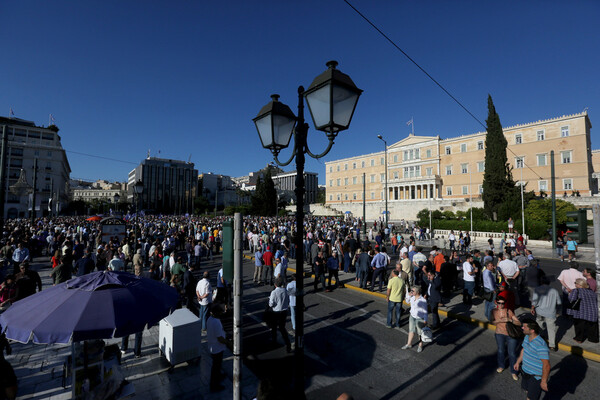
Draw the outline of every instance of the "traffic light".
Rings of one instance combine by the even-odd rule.
[[[569,221],[566,223],[569,233],[566,235],[570,238],[578,242],[578,244],[587,243],[588,236],[587,235],[587,210],[583,209],[579,209],[579,210],[566,213],[567,218],[573,218],[575,221]]]
[[[234,238],[234,227],[233,220],[229,220],[224,222],[223,223],[223,241],[222,245],[223,251],[222,255],[223,271],[224,278],[231,283],[233,280],[234,246],[233,242]]]

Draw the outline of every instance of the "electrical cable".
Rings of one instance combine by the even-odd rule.
[[[401,48],[389,37],[362,13],[347,0],[342,0],[370,25],[393,46],[399,51],[441,89],[455,102],[476,121],[487,130],[487,127],[455,97],[443,86]],[[522,164],[534,173],[540,180],[543,179],[540,175],[535,172],[532,168],[525,164],[523,159]],[[511,149],[507,145],[507,150],[512,153],[516,157],[520,157]]]

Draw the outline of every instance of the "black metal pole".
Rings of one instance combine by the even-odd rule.
[[[363,233],[366,238],[366,175],[367,174],[363,173]],[[357,240],[359,239],[358,237]]]
[[[33,186],[32,201],[31,222],[32,226],[34,225],[36,216],[36,209],[35,211],[37,196],[37,169],[38,171],[37,164],[37,158],[34,158],[33,171]]]
[[[551,162],[551,188],[552,210],[552,245],[553,251],[556,251],[557,223],[556,225],[556,201],[555,178],[554,152],[554,151],[552,150],[550,154]]]
[[[304,331],[304,251],[303,247],[304,229],[304,204],[305,186],[304,171],[306,146],[308,125],[304,122],[304,109],[303,98],[304,86],[298,87],[298,123],[296,129],[295,147],[296,157],[296,186],[295,190],[296,198],[296,227],[297,233],[295,238],[296,254],[296,319],[295,346],[295,353],[294,390],[296,395],[296,399],[304,399],[304,345],[303,341]]]
[[[0,229],[3,229],[4,223],[5,206],[6,194],[6,166],[7,140],[7,129],[6,125],[3,125],[2,130],[2,138],[0,154]]]

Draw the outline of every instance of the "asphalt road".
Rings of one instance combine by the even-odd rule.
[[[387,308],[384,299],[347,289],[338,289],[330,293],[312,293],[312,279],[306,279],[305,346],[306,398],[311,399],[335,399],[344,391],[351,393],[355,399],[491,399],[524,399],[525,395],[520,388],[520,382],[513,381],[507,369],[501,374],[496,373],[496,345],[493,332],[453,320],[446,320],[440,330],[435,333],[433,344],[427,345],[422,353],[417,353],[416,348],[400,350],[407,340],[408,312],[402,316],[400,328],[389,329],[385,327]],[[269,378],[287,399],[293,373],[293,356],[287,354],[280,336],[277,344],[271,344],[269,331],[261,320],[271,287],[252,285],[253,262],[244,261],[244,338],[243,349],[246,365],[260,378]],[[548,394],[543,399],[597,399],[597,383],[600,378],[600,365],[577,356],[551,352],[550,356],[552,368]],[[548,275],[557,276],[567,263],[544,261],[543,267]]]

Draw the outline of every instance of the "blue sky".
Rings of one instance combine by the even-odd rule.
[[[377,135],[382,134],[390,144],[404,138],[412,129],[405,123],[413,117],[416,135],[439,135],[444,138],[481,131],[482,127],[371,27],[342,0],[181,1],[22,1],[0,1],[0,37],[5,48],[0,76],[0,115],[7,117],[11,106],[16,116],[47,126],[49,113],[54,114],[75,178],[125,180],[129,171],[148,155],[185,160],[190,156],[199,171],[239,176],[263,167],[272,160],[270,152],[262,148],[252,120],[274,92],[282,95],[280,100],[295,109],[297,86],[309,86],[313,78],[325,70],[325,63],[333,58],[363,91],[349,130],[339,135],[330,154],[320,161],[308,159],[306,170],[317,172],[324,183],[325,161],[383,150]],[[348,0],[364,14],[466,106],[484,124],[487,116],[487,96],[490,92],[504,127],[579,112],[587,107],[593,125],[600,122],[600,90],[598,68],[600,64],[600,2],[592,0],[500,1],[408,1]],[[313,129],[310,120],[309,146],[315,154],[325,148],[324,134]],[[600,148],[600,136],[592,129],[592,148]],[[123,161],[109,161],[76,153],[84,153]]]

